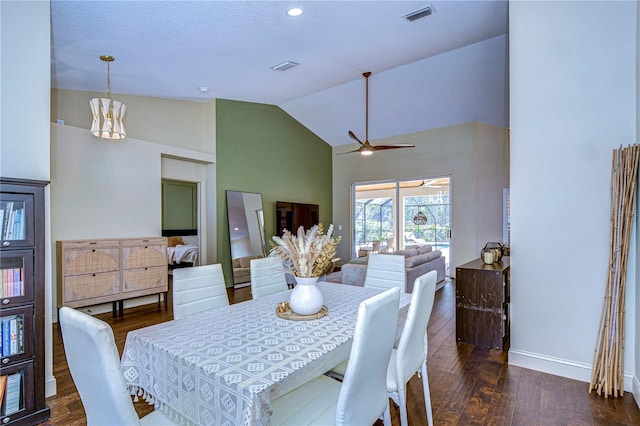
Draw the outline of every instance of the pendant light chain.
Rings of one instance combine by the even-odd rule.
[[[111,100],[110,81],[110,63],[114,61],[115,59],[113,56],[109,55],[101,55],[100,58],[102,61],[106,62],[107,66],[107,86],[106,97]]]
[[[107,94],[106,92],[107,98],[111,99],[110,88],[110,61],[107,61]]]

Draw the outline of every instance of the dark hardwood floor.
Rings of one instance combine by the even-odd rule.
[[[587,393],[589,384],[507,365],[506,353],[455,342],[455,282],[450,282],[438,291],[428,329],[429,343],[428,370],[435,425],[571,425],[640,425],[640,411],[631,394],[627,392],[623,398],[607,399]],[[53,332],[54,370],[58,388],[57,395],[46,399],[51,411],[51,420],[44,425],[86,425],[83,407],[68,370],[58,324],[54,324]],[[127,309],[122,317],[112,318],[111,314],[97,315],[112,326],[120,354],[128,331],[172,319],[171,307],[165,308],[163,303]],[[408,398],[409,423],[414,426],[426,425],[426,419],[421,380],[415,375],[409,383]],[[228,292],[231,304],[250,298],[249,287]],[[134,405],[139,415],[147,414],[152,408],[145,403],[139,402]],[[393,426],[400,426],[398,408],[392,407]],[[382,421],[378,421],[375,426],[382,425]]]

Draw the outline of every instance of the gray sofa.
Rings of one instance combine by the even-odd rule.
[[[250,276],[250,260],[260,258],[263,256],[254,255],[237,258],[233,259],[232,258],[233,277],[234,285],[237,284],[247,283],[251,281]]]
[[[442,282],[445,278],[445,258],[440,250],[433,250],[432,245],[425,245],[415,248],[410,248],[389,254],[405,256],[406,286],[405,292],[411,293],[416,278],[424,274],[433,270],[437,270],[437,282]],[[363,286],[365,278],[367,265],[368,257],[354,259],[341,267],[341,272],[332,274],[327,277],[327,281],[340,282],[351,285]]]

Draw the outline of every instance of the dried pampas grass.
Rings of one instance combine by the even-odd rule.
[[[285,230],[282,237],[277,236],[273,236],[272,248],[270,254],[272,256],[281,258],[285,265],[294,276],[299,277],[319,277],[329,266],[335,254],[337,246],[341,240],[341,235],[334,239],[332,235],[334,225],[330,225],[326,234],[323,234],[323,227],[321,223],[314,226],[305,232],[302,226],[298,228],[297,235],[292,234],[289,230]]]

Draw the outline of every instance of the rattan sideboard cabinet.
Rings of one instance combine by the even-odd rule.
[[[122,279],[122,290],[124,298],[130,298],[167,291],[168,283],[167,237],[160,238],[138,239],[131,239],[121,240],[121,254],[123,274]]]
[[[114,302],[114,314],[116,309],[115,303],[120,302],[120,313],[122,313],[122,300],[160,293],[168,293],[167,237],[152,237],[150,238],[107,239],[64,241],[57,241],[57,303],[59,307],[66,306],[76,308],[110,302]]]
[[[510,266],[509,257],[504,257],[498,262],[487,265],[479,258],[456,268],[456,338],[458,342],[463,342],[483,347],[502,350],[508,346],[510,331],[509,307],[510,299]]]
[[[42,423],[50,417],[50,411],[45,402],[45,351],[44,347],[45,309],[45,213],[44,190],[49,182],[42,181],[0,178],[0,341],[1,345],[0,380],[0,425],[29,425]]]

